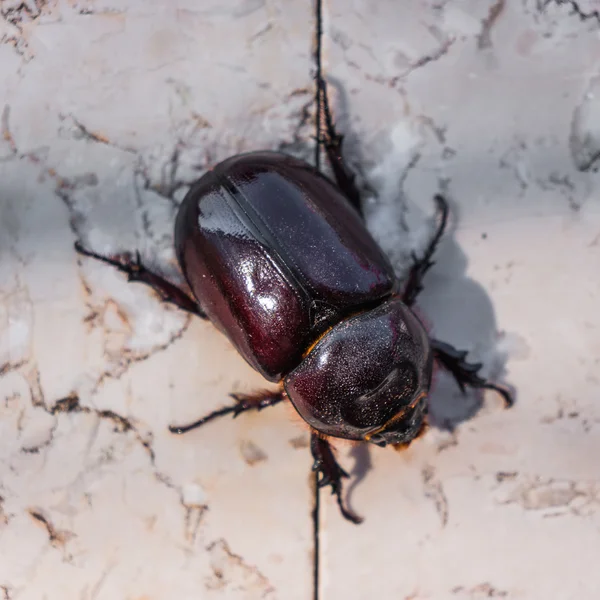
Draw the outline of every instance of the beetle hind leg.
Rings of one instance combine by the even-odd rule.
[[[421,258],[417,258],[415,254],[412,254],[413,262],[404,291],[402,300],[408,306],[412,306],[418,295],[423,289],[423,280],[427,272],[433,265],[432,257],[446,228],[449,210],[448,204],[444,197],[438,194],[434,198],[438,207],[438,211],[440,216],[440,221],[435,234],[429,243],[426,250]]]
[[[342,515],[346,519],[355,524],[359,524],[364,520],[345,507],[342,498],[342,479],[350,476],[343,470],[336,460],[331,446],[327,440],[320,437],[314,432],[311,433],[311,452],[314,459],[313,471],[317,471],[320,475],[318,482],[318,488],[330,485],[332,489],[332,494],[336,495],[337,502]]]
[[[356,176],[345,162],[342,156],[342,150],[343,136],[336,131],[333,121],[328,100],[326,81],[321,77],[317,82],[319,89],[320,106],[317,108],[323,111],[325,122],[325,135],[323,141],[324,147],[335,178],[338,186],[355,209],[363,216],[360,193],[356,184]]]
[[[113,257],[100,255],[84,248],[77,240],[74,245],[76,252],[81,255],[97,260],[112,266],[128,276],[128,281],[144,283],[153,289],[161,298],[164,302],[168,302],[183,310],[206,320],[206,315],[189,295],[169,281],[147,269],[141,262],[139,253],[133,256],[128,253]]]
[[[501,395],[507,408],[511,407],[515,403],[510,391],[502,386],[492,383],[478,375],[478,371],[482,368],[482,363],[470,363],[465,360],[467,353],[466,351],[460,351],[451,345],[434,339],[430,341],[434,352],[434,356],[438,363],[452,375],[460,389],[464,393],[467,386],[477,389],[490,389],[495,391]]]
[[[266,407],[273,406],[286,399],[283,391],[275,392],[267,391],[263,391],[251,395],[229,394],[236,402],[235,404],[221,408],[210,413],[190,424],[181,426],[169,426],[169,432],[177,434],[183,434],[199,427],[217,418],[231,414],[234,418],[247,411],[251,410],[255,410],[259,411]]]

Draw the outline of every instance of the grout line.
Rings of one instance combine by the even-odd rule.
[[[313,558],[313,600],[319,600],[320,574],[320,501],[319,478],[318,470],[314,472],[314,506],[312,514],[313,524],[313,543],[314,547]]]
[[[322,79],[322,44],[323,30],[322,23],[323,19],[322,0],[315,0],[315,22],[314,57],[316,70],[315,77],[315,124],[316,134],[315,157],[314,161],[317,169],[320,169],[321,147],[321,121],[322,87],[320,83]],[[315,470],[314,477],[314,504],[312,513],[313,529],[313,600],[319,600],[320,576],[320,502],[319,473]]]
[[[315,47],[314,56],[316,69],[315,78],[315,108],[316,112],[315,119],[316,138],[315,157],[315,165],[318,170],[320,167],[321,133],[321,118],[322,112],[321,108],[322,102],[322,92],[320,82],[322,79],[322,39],[323,35],[322,26],[323,17],[322,10],[322,0],[315,0],[315,22],[316,26],[315,37]]]

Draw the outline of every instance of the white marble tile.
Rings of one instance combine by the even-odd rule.
[[[433,421],[457,425],[452,435],[433,427],[406,451],[347,449],[344,464],[363,478],[351,494],[352,507],[367,519],[358,529],[341,520],[333,504],[327,503],[322,596],[328,599],[380,596],[405,599],[598,597],[600,578],[592,565],[600,556],[598,497],[600,442],[598,424],[600,333],[597,309],[600,298],[600,204],[597,193],[598,177],[590,166],[597,156],[598,106],[594,95],[600,54],[599,25],[595,18],[583,23],[564,6],[539,10],[535,2],[407,2],[401,11],[394,1],[348,3],[334,0],[328,3],[326,68],[337,91],[337,107],[349,116],[343,120],[352,154],[363,162],[366,181],[373,182],[380,195],[371,202],[370,223],[403,271],[409,250],[426,242],[435,191],[446,192],[453,206],[452,224],[419,304],[435,336],[461,346],[486,363],[484,371],[516,387],[517,406],[506,412],[495,394],[487,392],[481,409],[474,399],[462,400],[447,377],[440,374],[432,398]],[[392,231],[402,219],[410,229],[400,241]]]
[[[98,251],[140,249],[145,259],[173,272],[172,231],[176,207],[188,184],[215,162],[243,149],[285,147],[300,155],[312,151],[310,123],[303,120],[313,98],[311,75],[312,14],[309,6],[279,2],[48,2],[34,12],[31,4],[2,2],[5,32],[0,50],[3,119],[0,207],[0,362],[2,366],[0,414],[0,585],[12,599],[193,598],[309,598],[312,590],[310,455],[290,443],[304,431],[283,407],[177,438],[166,430],[170,422],[191,420],[229,401],[228,392],[251,390],[265,385],[214,329],[161,304],[152,293],[102,265],[77,258],[72,245],[77,238]],[[77,402],[69,413],[52,410],[58,400]]]

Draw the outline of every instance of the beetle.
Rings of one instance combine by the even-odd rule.
[[[335,178],[331,179],[309,163],[280,152],[258,151],[238,154],[216,165],[192,185],[177,211],[174,241],[178,263],[194,297],[144,266],[138,255],[103,256],[75,243],[77,253],[108,263],[128,275],[128,279],[149,285],[166,301],[201,318],[210,320],[229,340],[246,361],[268,381],[279,384],[278,391],[263,391],[250,395],[231,395],[236,402],[213,412],[188,425],[168,428],[179,435],[219,418],[289,402],[311,429],[311,450],[320,487],[330,485],[344,518],[357,524],[363,520],[347,508],[342,499],[342,479],[348,476],[335,459],[330,440],[338,438],[401,447],[413,441],[425,429],[434,362],[448,370],[464,393],[466,387],[494,389],[502,395],[508,407],[514,402],[508,390],[479,376],[480,364],[466,362],[466,353],[430,337],[413,308],[447,222],[449,207],[442,195],[435,196],[439,218],[437,229],[422,257],[416,258],[405,282],[399,279],[385,254],[365,226],[355,177],[342,158],[342,136],[336,132],[330,113],[324,81],[318,80],[325,116],[324,147]]]

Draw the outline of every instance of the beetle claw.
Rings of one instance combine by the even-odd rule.
[[[353,523],[358,524],[362,522],[362,518],[359,517],[346,508],[342,500],[342,478],[349,478],[349,474],[338,464],[336,460],[329,442],[325,439],[320,438],[314,431],[311,436],[311,451],[315,460],[311,470],[318,472],[317,483],[317,488],[320,489],[327,486],[331,486],[331,492],[336,498],[342,516]]]
[[[448,370],[455,380],[462,393],[466,393],[466,387],[469,386],[476,389],[492,389],[498,393],[503,397],[506,407],[512,406],[514,402],[512,396],[508,390],[498,385],[489,382],[478,374],[483,365],[482,363],[469,363],[465,360],[468,353],[465,351],[460,351],[449,344],[436,340],[431,340],[432,346],[434,350],[435,357],[444,368]]]

